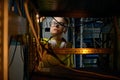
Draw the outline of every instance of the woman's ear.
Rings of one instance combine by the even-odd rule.
[[[67,30],[67,28],[64,28],[63,31],[65,34]]]

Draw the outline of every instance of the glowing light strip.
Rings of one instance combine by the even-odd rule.
[[[54,52],[58,54],[109,54],[113,52],[113,49],[109,48],[56,48],[58,49],[54,49]]]

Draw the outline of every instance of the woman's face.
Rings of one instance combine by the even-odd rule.
[[[65,28],[63,25],[65,25],[66,24],[66,21],[64,20],[64,18],[61,17],[54,17],[55,18],[55,20],[54,19],[51,22],[50,32],[52,35],[61,35],[64,32]],[[58,24],[57,22],[59,22]],[[61,26],[60,24],[62,24]],[[57,22],[56,21],[57,20]],[[60,24],[59,24],[60,23]]]

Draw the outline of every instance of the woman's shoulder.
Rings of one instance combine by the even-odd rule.
[[[65,38],[62,38],[63,41],[66,42],[66,48],[72,48],[72,43],[68,41],[65,40]]]
[[[70,42],[66,42],[67,45],[65,46],[68,48],[72,48],[72,43]]]

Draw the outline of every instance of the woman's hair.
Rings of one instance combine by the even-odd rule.
[[[63,18],[66,22],[68,26],[69,23],[69,19],[66,17],[63,17]]]

